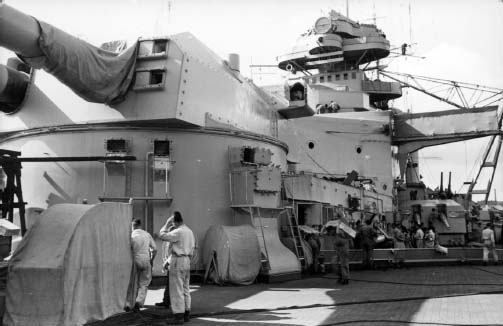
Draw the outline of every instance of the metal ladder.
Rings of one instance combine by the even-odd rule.
[[[292,207],[286,207],[285,210],[287,215],[288,225],[290,232],[292,238],[294,242],[295,252],[302,269],[303,271],[306,267],[306,261],[303,246],[302,248],[301,236],[296,216],[294,211]]]
[[[262,272],[266,272],[270,270],[270,264],[268,252],[262,222],[262,217],[260,213],[260,207],[254,206],[249,206],[248,209],[250,215],[251,223],[255,227],[261,250],[261,268]],[[254,209],[256,209],[256,213],[254,213]]]
[[[487,146],[483,155],[482,163],[477,174],[476,178],[470,182],[465,182],[465,184],[469,184],[469,188],[467,194],[467,198],[472,201],[472,195],[484,195],[486,205],[488,201],[493,181],[497,166],[498,160],[502,145],[503,139],[503,135],[498,135],[492,136]],[[479,178],[483,170],[486,171],[488,170],[483,168],[489,168],[490,172],[490,178],[489,176],[487,187],[484,189],[478,190],[474,190],[475,186],[479,180]],[[489,156],[492,152],[492,158]]]

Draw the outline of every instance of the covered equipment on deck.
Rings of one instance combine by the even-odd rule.
[[[212,272],[208,275],[210,279],[216,283],[229,283],[246,285],[251,283],[255,280],[259,273],[261,265],[261,251],[255,229],[251,225],[231,226],[212,225],[208,230],[205,237],[203,256],[204,263],[208,270],[213,268]],[[211,264],[215,264],[212,268]]]
[[[54,205],[46,210],[28,231],[10,260],[6,296],[6,313],[4,317],[4,325],[41,325],[66,326],[81,325],[92,320],[102,320],[123,310],[126,304],[127,293],[133,264],[130,242],[131,226],[131,205],[116,203],[102,203],[95,205],[63,204]]]

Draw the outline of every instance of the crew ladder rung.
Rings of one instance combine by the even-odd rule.
[[[471,193],[474,194],[480,194],[484,195],[489,193],[489,190],[485,189],[487,190],[483,190],[483,189],[481,190],[472,190]]]
[[[259,244],[261,248],[261,268],[263,272],[271,270],[270,264],[266,241],[264,233],[264,229],[262,223],[262,217],[260,213],[260,207],[252,206],[248,207],[252,225],[256,230],[257,237],[259,241]],[[253,212],[256,208],[256,213]]]
[[[299,231],[298,223],[292,208],[287,206],[286,212],[289,224],[290,234],[294,243],[295,253],[297,257],[302,269],[306,269],[306,261],[304,251],[301,240],[300,229]]]
[[[494,167],[496,166],[495,162],[489,161],[491,162],[487,161],[489,162],[484,162],[482,166],[483,167]]]

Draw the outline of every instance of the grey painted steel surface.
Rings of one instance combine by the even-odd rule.
[[[470,109],[468,110],[452,110],[411,114],[398,114],[393,117],[394,125],[392,144],[397,145],[399,149],[398,154],[400,169],[402,176],[405,172],[406,161],[408,153],[414,152],[425,147],[438,145],[493,135],[501,134],[501,112],[503,109],[503,103],[498,106],[494,106]]]
[[[249,224],[250,220],[245,213],[241,219],[239,213],[230,209],[228,147],[233,146],[249,146],[269,149],[273,153],[272,162],[286,171],[286,148],[284,144],[273,139],[258,135],[239,132],[216,130],[185,129],[101,127],[97,125],[74,130],[70,128],[65,131],[42,131],[19,135],[3,141],[1,147],[8,149],[20,149],[25,156],[101,156],[105,154],[104,141],[110,139],[125,138],[129,144],[128,154],[137,157],[137,161],[124,163],[124,169],[111,169],[117,174],[123,173],[123,176],[107,175],[107,169],[102,162],[61,162],[23,163],[23,189],[29,207],[45,208],[56,203],[79,203],[86,199],[90,203],[97,203],[102,196],[146,197],[150,196],[165,197],[165,201],[150,201],[140,200],[134,201],[133,212],[135,217],[145,217],[147,230],[156,234],[173,210],[180,210],[189,226],[193,229],[199,244],[202,244],[206,230],[212,225],[230,225]],[[171,169],[169,173],[169,194],[153,193],[159,190],[152,183],[152,161],[146,160],[153,149],[153,139],[168,139],[171,143]],[[154,273],[159,275],[161,263],[159,257],[154,265]],[[109,183],[109,189],[104,189],[105,178]],[[200,262],[196,267],[201,268]]]
[[[254,146],[267,148],[274,152],[273,163],[280,166],[283,172],[287,170],[286,146],[273,138],[278,136],[276,109],[284,107],[284,102],[278,101],[246,79],[188,32],[168,38],[165,54],[149,56],[148,51],[139,54],[136,71],[141,73],[157,70],[163,72],[162,85],[154,91],[136,89],[130,92],[125,102],[112,107],[83,101],[46,72],[38,73],[21,110],[11,115],[0,115],[0,146],[23,151],[24,156],[98,156],[104,154],[103,140],[109,138],[124,138],[131,144],[128,154],[144,159],[137,162],[105,164],[94,162],[24,164],[24,187],[31,207],[44,207],[59,202],[97,202],[99,198],[121,198],[134,197],[134,213],[145,218],[148,230],[155,233],[173,209],[180,209],[200,240],[211,224],[236,224],[249,223],[249,217],[230,208],[228,150],[229,146]],[[378,205],[390,213],[393,186],[391,144],[391,115],[388,111],[339,113],[280,122],[279,138],[287,142],[291,149],[287,160],[299,163],[299,170],[335,176],[343,176],[355,169],[360,176],[371,180],[376,194],[363,200]],[[307,92],[309,98],[323,102],[339,97],[346,110],[370,108],[369,95],[361,91],[363,74],[357,71],[343,71],[351,76],[344,84],[344,91],[321,84],[321,76]],[[374,25],[360,25],[365,38],[344,42],[354,60],[371,47],[377,56],[388,54],[390,44]],[[153,138],[170,140],[173,146],[169,159],[153,161],[151,151]],[[312,60],[340,62],[342,53],[338,52],[328,59],[325,54],[310,54]],[[169,186],[154,180],[158,176],[153,167],[169,169],[159,176],[169,178]],[[343,19],[349,34],[351,22]],[[21,37],[30,43],[31,35]],[[275,215],[266,211],[263,218]],[[147,48],[140,45],[141,52]]]
[[[377,197],[386,201],[386,210],[391,210],[391,200],[393,184],[393,178],[391,169],[392,163],[392,157],[390,151],[391,137],[385,128],[390,125],[390,112],[350,112],[317,115],[310,118],[303,118],[292,120],[281,120],[279,124],[279,131],[280,139],[286,142],[289,147],[288,159],[292,162],[297,162],[297,170],[342,177],[346,177],[348,172],[355,170],[360,178],[368,178],[373,180]]]
[[[399,145],[414,142],[422,142],[424,148],[428,140],[433,142],[445,140],[444,143],[450,140],[455,141],[460,138],[467,139],[485,136],[499,133],[498,110],[498,106],[492,106],[488,107],[476,108],[465,110],[454,109],[446,111],[396,115],[394,118],[395,123],[394,127],[393,143]]]
[[[104,150],[105,139],[126,139],[129,148],[124,154],[135,156],[138,160],[134,162],[94,162],[24,163],[24,187],[29,207],[45,208],[56,203],[95,202],[102,200],[126,200],[132,197],[135,216],[143,216],[148,231],[155,233],[174,210],[181,210],[201,243],[207,228],[213,224],[231,225],[250,222],[243,214],[230,208],[228,150],[230,146],[246,146],[270,149],[274,155],[272,163],[285,172],[287,147],[277,138],[277,114],[272,108],[281,106],[266,93],[245,78],[189,33],[183,33],[161,40],[166,43],[162,53],[153,52],[156,39],[140,39],[139,51],[135,69],[136,77],[134,86],[124,102],[109,106],[87,102],[74,94],[50,75],[41,71],[31,80],[30,91],[21,109],[13,114],[0,116],[0,143],[2,147],[21,150],[25,156],[71,157],[112,155]],[[1,45],[27,55],[29,48],[37,48],[38,29],[33,18],[19,12],[20,17],[35,23],[35,29],[27,23],[18,26],[12,21],[12,33],[19,31],[21,40],[14,40],[11,35],[1,34]],[[156,159],[152,153],[153,139],[170,140],[170,156]],[[150,71],[162,74],[162,79],[155,85],[151,85]],[[274,216],[272,211],[264,211],[264,218]],[[195,256],[195,268],[203,267]],[[160,262],[156,261],[155,271],[160,272]]]
[[[101,104],[86,102],[60,83],[52,76],[39,70],[22,108],[16,114],[8,115],[0,114],[0,133],[63,125],[102,122],[154,121],[172,125],[180,124],[238,129],[274,136],[277,113],[269,107],[274,106],[272,98],[243,77],[237,72],[232,70],[215,54],[188,32],[172,36],[167,47],[167,55],[156,60],[137,60],[136,71],[161,69],[167,72],[162,89],[154,91],[130,91],[125,101],[112,107]],[[210,86],[208,80],[212,81]]]

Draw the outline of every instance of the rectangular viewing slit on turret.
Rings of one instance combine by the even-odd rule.
[[[170,144],[169,140],[154,140],[154,156],[169,156],[170,154]]]
[[[127,152],[127,143],[125,139],[106,139],[105,146],[107,152]]]
[[[152,51],[154,54],[165,53],[167,52],[167,40],[156,40],[155,42],[154,40],[153,51]]]
[[[141,60],[153,60],[167,58],[168,40],[169,39],[164,38],[160,39],[141,39],[137,58]]]
[[[154,70],[150,72],[150,85],[162,84],[163,83],[164,75],[164,71],[160,70]]]
[[[157,90],[164,89],[165,85],[166,73],[166,68],[154,68],[152,69],[137,69],[135,73],[135,78],[133,90],[138,91]]]

